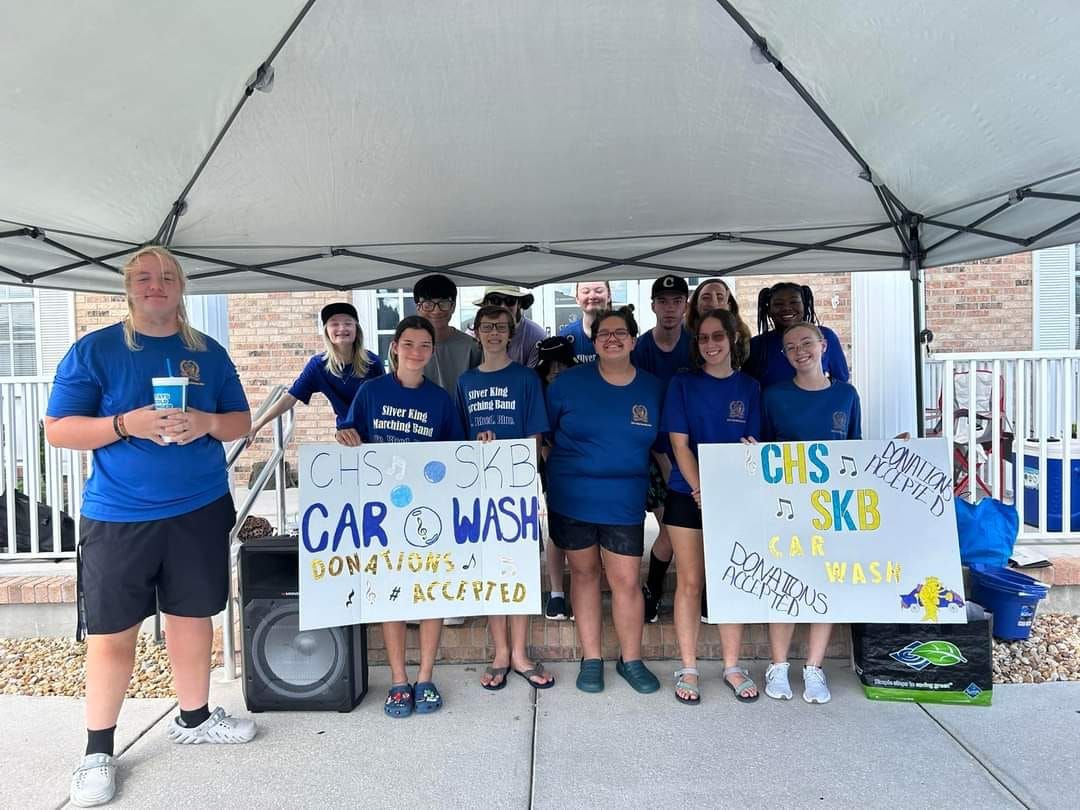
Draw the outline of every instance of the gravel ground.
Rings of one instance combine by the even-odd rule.
[[[1050,681],[1080,681],[1080,616],[1065,614],[1043,613],[1036,616],[1030,639],[1014,642],[994,641],[993,666],[995,683],[1038,683]],[[85,644],[62,638],[30,638],[26,639],[0,639],[0,694],[83,696]],[[148,634],[139,637],[133,679],[127,697],[174,697],[170,667],[164,645],[156,645]]]

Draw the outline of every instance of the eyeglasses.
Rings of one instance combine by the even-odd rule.
[[[727,332],[719,331],[711,334],[703,333],[698,334],[696,338],[698,345],[707,345],[710,343],[722,344],[728,341]]]
[[[509,333],[510,329],[509,323],[501,322],[496,323],[490,322],[486,322],[479,325],[477,329],[478,332],[488,334],[493,332],[497,332],[501,334]]]
[[[601,342],[605,342],[611,338],[614,338],[620,342],[627,340],[630,336],[630,332],[626,329],[617,329],[615,330],[601,330],[597,332],[597,340]]]
[[[424,312],[433,312],[436,308],[443,312],[448,312],[454,307],[454,302],[448,299],[439,299],[435,300],[421,300],[417,305],[417,309]]]
[[[489,294],[485,299],[485,304],[495,306],[511,307],[515,306],[519,303],[519,299],[514,297],[504,296],[496,294]]]
[[[799,342],[798,344],[791,343],[783,346],[783,352],[786,354],[791,354],[797,351],[808,351],[821,342],[820,340],[808,338]]]

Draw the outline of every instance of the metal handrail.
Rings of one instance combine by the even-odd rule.
[[[233,571],[236,565],[240,545],[238,541],[239,532],[271,474],[275,472],[275,489],[279,532],[284,532],[286,519],[286,504],[285,453],[294,431],[293,411],[290,409],[273,420],[273,449],[270,456],[237,512],[236,522],[229,536],[229,584],[228,597],[223,615],[222,638],[224,673],[224,680],[229,681],[236,679],[235,653],[236,644],[233,626],[234,622]],[[287,392],[286,386],[280,385],[273,388],[253,415],[253,420],[261,416]],[[228,467],[232,465],[249,442],[245,436],[231,447],[227,459]]]

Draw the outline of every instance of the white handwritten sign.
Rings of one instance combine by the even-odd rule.
[[[527,440],[483,443],[471,442],[388,443],[349,448],[334,444],[307,444],[300,447],[300,625],[302,630],[358,623],[474,615],[533,614],[540,612],[540,504],[535,442]]]
[[[949,448],[943,439],[778,443],[757,445],[704,445],[699,448],[702,488],[704,542],[710,622],[914,622],[964,623],[966,615],[956,530]]]

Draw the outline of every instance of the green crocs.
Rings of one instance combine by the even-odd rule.
[[[576,681],[576,685],[579,690],[590,693],[598,693],[604,691],[604,676],[603,659],[581,659],[580,668]]]
[[[652,693],[660,690],[660,683],[656,676],[648,669],[640,659],[626,662],[620,657],[616,666],[617,673],[622,676],[635,691],[644,694]]]

